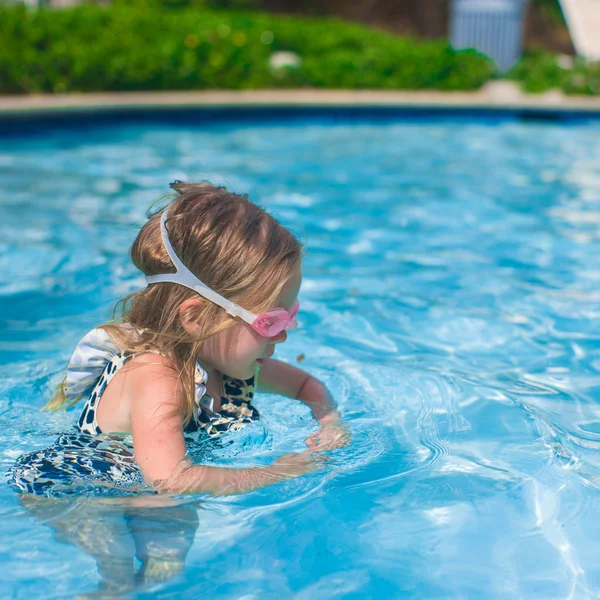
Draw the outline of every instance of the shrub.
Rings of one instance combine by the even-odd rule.
[[[21,6],[0,6],[0,92],[12,94],[72,91],[234,89],[293,87],[424,89],[466,90],[479,88],[495,72],[492,62],[473,51],[453,51],[446,42],[420,42],[334,19],[306,19],[232,10],[225,11],[206,8],[210,0],[124,0],[110,7],[80,6],[72,9],[32,11]],[[276,51],[292,51],[302,59],[298,68],[273,69],[269,65],[269,57]],[[165,9],[165,1],[179,7]],[[248,0],[231,0],[238,6]]]
[[[525,55],[509,74],[512,79],[519,81],[525,90],[532,93],[541,92],[554,88],[559,89],[569,94],[578,94],[591,95],[600,94],[600,63],[589,63],[582,59],[574,58],[573,65],[568,67],[560,66],[558,58],[554,55],[542,52],[533,52]]]

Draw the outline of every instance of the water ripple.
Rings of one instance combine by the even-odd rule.
[[[134,546],[151,531],[151,542],[185,557],[185,566],[140,593],[174,597],[209,593],[221,597],[381,597],[592,598],[600,594],[597,560],[600,526],[594,510],[600,494],[600,127],[515,121],[439,120],[349,122],[340,117],[299,117],[289,122],[107,124],[87,127],[84,133],[55,129],[24,139],[0,140],[0,408],[0,466],[5,470],[20,453],[46,447],[75,417],[38,412],[57,383],[74,344],[88,329],[109,318],[113,302],[144,284],[126,254],[147,209],[173,179],[209,179],[250,195],[278,217],[306,243],[301,326],[278,351],[279,358],[296,363],[324,381],[335,395],[352,433],[352,445],[335,452],[324,471],[240,497],[175,499],[136,526],[130,507],[84,503],[45,507],[20,505],[8,486],[0,486],[2,537],[11,540],[12,553],[0,557],[7,577],[0,584],[2,597],[84,593],[98,586],[96,547],[108,549],[125,561],[101,574],[102,584],[131,585]],[[225,466],[265,465],[283,453],[300,450],[315,426],[307,408],[292,400],[267,396],[256,399],[263,420],[220,446],[191,448],[196,461]],[[102,531],[93,530],[94,516],[102,519]],[[63,542],[78,539],[78,551]]]

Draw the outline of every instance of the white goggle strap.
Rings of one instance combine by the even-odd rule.
[[[254,323],[256,316],[238,305],[228,300],[210,288],[195,276],[181,261],[175,252],[170,242],[166,227],[166,223],[168,212],[168,208],[162,213],[160,223],[162,240],[167,253],[177,270],[177,273],[172,273],[146,276],[146,281],[148,285],[156,283],[166,282],[178,284],[191,289],[203,297],[223,308],[229,314],[235,317],[239,317],[250,324]]]

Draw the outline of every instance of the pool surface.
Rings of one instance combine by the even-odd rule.
[[[145,284],[129,261],[128,250],[150,206],[174,179],[209,180],[249,194],[307,243],[299,329],[278,350],[277,357],[301,366],[324,381],[333,392],[352,431],[352,445],[334,452],[325,470],[241,496],[179,498],[167,507],[124,507],[118,498],[21,503],[2,477],[0,481],[0,598],[64,598],[103,590],[112,597],[159,598],[461,598],[596,598],[600,593],[600,167],[600,122],[559,123],[503,118],[397,118],[315,118],[187,122],[93,122],[81,129],[54,127],[0,138],[0,468],[4,474],[19,454],[47,447],[74,419],[77,412],[50,415],[39,410],[51,394],[77,341],[91,328],[110,318],[115,301]],[[262,421],[228,437],[221,446],[193,449],[204,464],[235,466],[267,464],[283,453],[302,449],[304,439],[315,428],[308,409],[295,401],[273,396],[256,398]],[[146,573],[138,573],[140,547],[152,556]]]

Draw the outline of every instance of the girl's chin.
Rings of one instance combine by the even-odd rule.
[[[246,374],[237,378],[241,379],[246,380],[255,376],[258,370],[260,369],[262,362],[261,360],[254,360],[249,366],[246,373]]]

